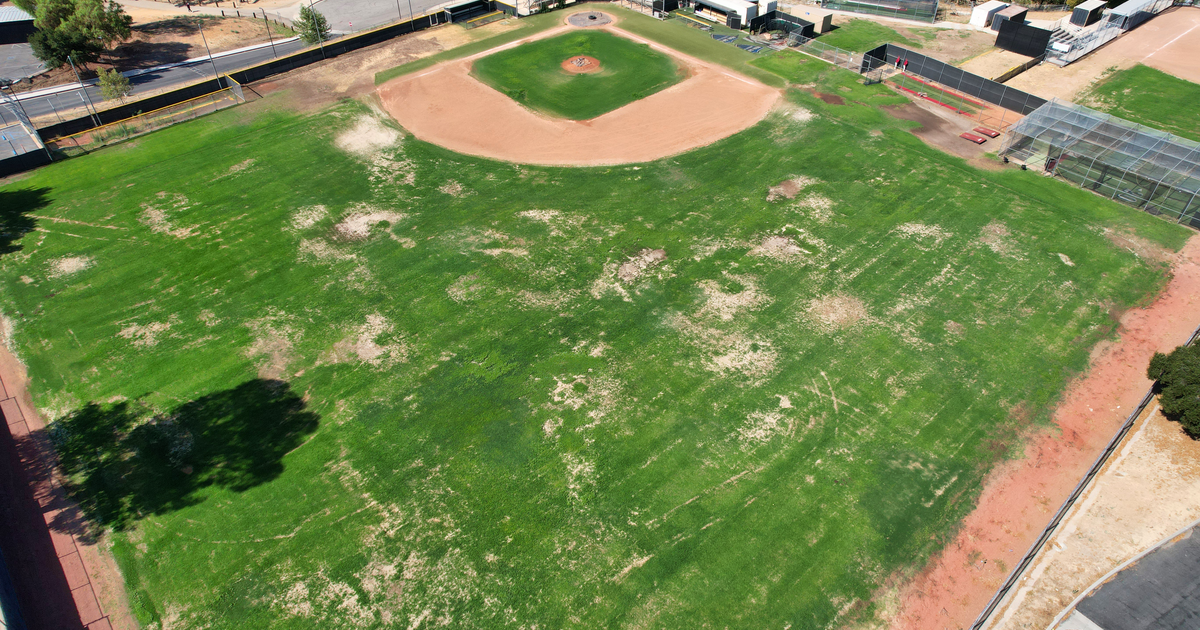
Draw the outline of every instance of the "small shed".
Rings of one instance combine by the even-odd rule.
[[[832,21],[833,13],[827,10],[810,6],[792,8],[796,12],[798,17],[812,23],[815,34],[822,34],[832,30]]]
[[[14,6],[2,6],[0,10],[0,44],[9,44],[26,43],[29,37],[34,31],[34,17]]]
[[[1105,0],[1088,0],[1074,8],[1070,19],[1070,23],[1077,26],[1084,27],[1088,26],[1100,20],[1104,9],[1108,6]]]
[[[983,28],[989,27],[995,14],[1005,8],[1009,7],[1009,3],[1003,2],[999,0],[990,0],[973,8],[969,22],[971,25]]]
[[[996,13],[993,18],[990,26],[993,31],[999,31],[1001,23],[1005,21],[1011,21],[1018,24],[1024,23],[1028,12],[1027,8],[1015,5],[1012,5]]]

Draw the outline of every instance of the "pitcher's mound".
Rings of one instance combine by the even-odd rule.
[[[580,55],[568,59],[562,62],[561,66],[563,70],[571,74],[578,74],[598,72],[601,68],[600,61],[593,57]]]
[[[567,21],[571,26],[580,27],[592,27],[606,25],[612,22],[612,19],[607,15],[601,12],[595,11],[588,11],[574,14],[568,17]]]

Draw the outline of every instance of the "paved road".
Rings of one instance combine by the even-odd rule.
[[[225,56],[219,56],[210,63],[207,59],[175,67],[153,71],[131,77],[134,98],[152,91],[161,91],[214,76],[213,64],[218,72],[222,74],[270,60],[305,48],[301,42],[293,41]],[[21,103],[29,117],[55,116],[56,112],[82,107],[82,99],[79,89],[64,93],[32,98],[22,98]],[[97,107],[104,110],[103,99],[93,81],[86,91],[88,96]]]
[[[22,79],[42,72],[45,68],[44,64],[33,56],[31,48],[28,44],[5,44],[0,46],[0,78],[6,78],[14,80]]]
[[[435,7],[446,4],[446,0],[323,0],[313,4],[313,8],[325,15],[334,33],[344,33],[360,31],[403,19],[407,19],[411,14],[420,15]],[[290,18],[298,14],[300,4],[280,11],[280,14]]]
[[[214,76],[213,62],[217,72],[222,74],[260,63],[301,50],[305,47],[299,40],[228,55],[218,54],[211,64],[207,59],[131,77],[134,98],[155,91],[159,92]],[[401,11],[397,11],[396,0],[323,0],[312,4],[314,8],[326,16],[335,34],[368,29],[397,21],[397,15],[409,18],[409,5],[418,16],[435,7],[446,4],[446,0],[399,0]],[[21,103],[30,118],[55,117],[66,112],[83,107],[83,95],[78,89],[60,94],[22,98]],[[106,109],[98,87],[92,84],[86,90],[88,98],[100,109]],[[271,11],[289,19],[298,14],[300,3]],[[80,113],[74,112],[69,118],[77,117]],[[212,13],[214,9],[206,9],[205,13]]]

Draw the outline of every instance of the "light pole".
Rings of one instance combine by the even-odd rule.
[[[273,53],[273,57],[277,58],[278,56],[273,43],[273,38],[271,32],[270,26],[270,22],[264,8],[263,15],[265,24],[271,48]]]
[[[81,91],[85,101],[85,109],[87,109],[90,104],[90,109],[89,114],[97,127],[101,126],[101,123],[95,110],[94,104],[91,102],[90,97],[87,92],[86,85],[84,85],[70,56],[67,57],[67,58],[72,68],[73,72],[76,77],[77,81],[81,86]]]
[[[208,46],[201,23],[201,18],[198,18],[197,25],[207,52],[210,63],[214,72],[214,77],[217,83],[217,88],[221,90],[221,84],[218,71],[215,65],[215,60],[213,59],[211,51]]]
[[[324,60],[326,58],[323,48],[323,36],[315,9],[313,7],[313,0],[310,0],[310,10],[313,14],[309,17],[312,19],[314,28],[318,37],[318,42]]]

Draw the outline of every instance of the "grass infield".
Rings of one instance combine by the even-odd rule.
[[[771,67],[819,92],[845,94],[848,105],[828,105],[805,91],[789,91],[790,105],[749,130],[700,150],[652,163],[598,169],[519,166],[463,156],[405,137],[365,105],[347,101],[319,114],[291,115],[272,108],[271,97],[45,168],[0,189],[5,224],[0,284],[6,339],[29,368],[34,401],[49,417],[70,490],[97,527],[108,529],[140,622],[211,628],[539,627],[828,627],[870,618],[879,589],[914,570],[950,536],[979,493],[981,480],[1029,424],[1043,422],[1069,378],[1085,368],[1091,346],[1114,331],[1115,314],[1150,297],[1164,282],[1164,267],[1109,241],[1115,231],[1149,247],[1180,248],[1189,231],[1031,172],[978,170],[921,143],[879,106],[905,102],[889,89],[817,61],[791,57]]]
[[[1153,68],[1139,64],[1132,68],[1111,73],[1090,88],[1081,98],[1081,103],[1121,118],[1175,134],[1194,141],[1200,141],[1200,119],[1193,107],[1180,107],[1179,103],[1200,103],[1200,85],[1173,76]]]
[[[535,111],[573,120],[588,120],[662,90],[682,80],[685,74],[670,57],[652,50],[646,45],[603,31],[577,31],[552,38],[528,43],[478,59],[473,63],[472,74],[485,83]],[[578,55],[594,57],[601,63],[600,72],[570,75],[560,67],[563,62]]]

